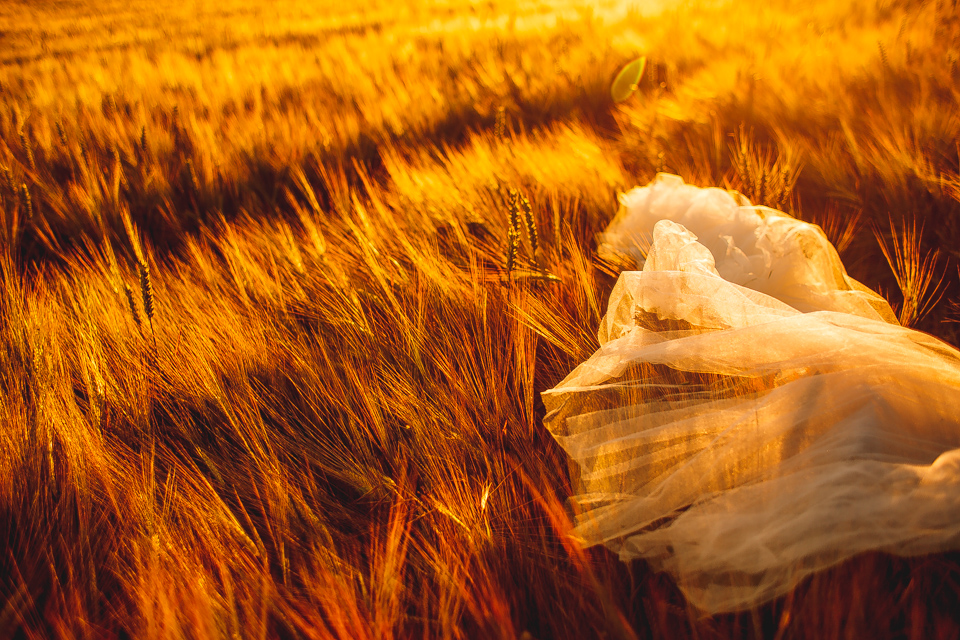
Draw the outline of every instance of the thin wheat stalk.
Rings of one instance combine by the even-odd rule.
[[[185,163],[188,181],[192,195],[198,196],[200,192],[200,186],[198,177],[192,160],[188,158]]]
[[[124,290],[129,308],[136,323],[139,329],[142,331],[142,325],[143,325],[141,316],[135,300],[135,297],[131,288],[128,284],[124,283]]]
[[[519,198],[519,194],[516,189],[511,188],[508,192],[508,250],[506,263],[506,267],[508,278],[510,278],[515,265],[516,256],[519,245],[519,215],[520,211],[518,202]]]
[[[897,234],[892,218],[889,221],[892,248],[879,230],[875,228],[874,233],[883,254],[894,275],[898,287],[901,292],[903,300],[898,319],[903,326],[913,326],[929,314],[942,298],[946,290],[943,286],[946,274],[943,273],[937,282],[933,285],[940,251],[936,249],[931,252],[924,252],[922,246],[923,227],[917,230],[916,221],[909,227],[904,228],[902,235]]]
[[[21,183],[21,192],[27,211],[27,219],[32,221],[34,210],[32,200],[29,190],[26,183]]]
[[[494,136],[498,143],[502,144],[505,142],[506,130],[506,123],[505,108],[501,106],[497,109],[496,114],[494,130]]]
[[[66,133],[61,121],[58,119],[55,124],[56,124],[56,129],[59,141],[65,150],[68,146],[68,141],[66,135]]]
[[[22,127],[19,131],[19,136],[22,147],[27,155],[28,163],[32,171],[36,172],[36,162],[30,139],[29,133],[26,129],[26,127]]]
[[[155,349],[156,347],[156,336],[154,331],[153,320],[155,312],[155,303],[154,294],[149,267],[144,261],[138,261],[137,267],[143,307],[149,323],[151,335],[153,338]]]
[[[3,164],[2,169],[5,178],[7,182],[11,193],[17,195],[19,190],[18,190],[15,178],[11,170],[8,166],[4,165]]]
[[[537,256],[539,245],[538,231],[536,221],[532,211],[532,207],[530,202],[522,193],[518,193],[518,201],[519,207],[523,214],[523,217],[531,249],[531,256],[534,266],[539,270],[540,264]]]

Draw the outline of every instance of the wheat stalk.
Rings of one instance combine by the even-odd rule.
[[[5,179],[6,179],[11,193],[16,196],[19,191],[13,174],[11,170],[8,166],[4,165],[3,164],[2,169]]]
[[[192,160],[188,158],[185,163],[186,172],[192,194],[195,196],[199,195],[200,190],[200,186],[197,174],[193,164]]]
[[[114,205],[118,204],[120,200],[120,188],[122,180],[122,166],[120,154],[118,147],[114,146],[112,152],[114,162],[112,184],[112,192],[111,190]]]
[[[516,255],[519,244],[519,212],[518,201],[519,195],[517,191],[511,188],[508,193],[508,250],[506,264],[507,273],[509,278],[515,264]]]
[[[530,202],[522,193],[518,193],[518,202],[520,210],[522,211],[526,230],[531,249],[531,257],[534,265],[538,270],[540,266],[537,255],[539,246],[539,241],[536,221],[532,211],[532,207]]]
[[[744,195],[755,205],[771,206],[781,210],[788,204],[799,172],[798,168],[794,167],[794,160],[788,150],[776,149],[776,158],[772,149],[754,142],[752,131],[747,131],[742,123],[734,136],[734,142],[730,147],[732,164]]]
[[[34,153],[30,141],[29,134],[25,126],[21,126],[20,130],[18,131],[21,145],[27,155],[28,163],[32,171],[36,172],[36,163]]]
[[[137,262],[137,268],[143,307],[149,323],[151,336],[153,337],[155,348],[156,346],[156,337],[154,331],[153,320],[155,313],[155,301],[154,294],[149,267],[143,260]]]
[[[922,245],[923,227],[917,230],[915,220],[912,227],[905,227],[902,236],[897,235],[892,219],[888,222],[890,226],[892,250],[879,230],[874,228],[874,233],[883,254],[894,275],[897,285],[901,292],[903,301],[898,318],[902,326],[912,326],[923,319],[941,300],[947,288],[941,290],[946,274],[942,274],[939,280],[933,285],[940,250],[936,249],[931,252],[924,252]]]
[[[26,206],[27,210],[27,219],[30,220],[33,218],[33,205],[31,196],[26,183],[22,183],[20,190]]]
[[[495,139],[502,144],[505,142],[506,128],[506,123],[505,108],[501,106],[496,111],[494,130]]]
[[[65,150],[68,146],[68,142],[65,130],[62,124],[61,120],[58,119],[55,124],[58,138]]]
[[[142,320],[139,309],[138,309],[132,289],[128,284],[124,283],[124,290],[130,311],[139,329],[142,331]]]
[[[887,53],[885,48],[882,42],[878,41],[877,43],[880,57],[883,68],[887,71],[891,71],[891,67]]]

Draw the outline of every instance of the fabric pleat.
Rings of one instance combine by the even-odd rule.
[[[747,609],[786,593],[803,577],[869,550],[910,556],[960,548],[960,351],[932,337],[900,326],[886,301],[847,275],[837,253],[820,228],[765,207],[741,206],[725,190],[695,188],[663,173],[650,184],[623,195],[621,212],[602,236],[601,252],[633,258],[643,269],[621,273],[598,332],[601,348],[544,395],[547,427],[571,458],[575,482],[573,535],[586,545],[605,544],[626,560],[641,558],[672,574],[690,602],[707,614]]]

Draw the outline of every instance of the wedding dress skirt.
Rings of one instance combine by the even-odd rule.
[[[871,549],[908,556],[960,548],[960,351],[928,335],[899,326],[887,302],[847,275],[837,253],[820,228],[765,207],[740,206],[725,190],[690,187],[676,176],[661,174],[649,185],[623,195],[621,212],[602,237],[601,251],[634,256],[643,270],[621,272],[599,330],[600,349],[544,395],[546,426],[573,460],[575,535],[585,545],[604,544],[625,560],[641,558],[672,575],[690,602],[707,614],[746,609],[786,593],[803,577]]]

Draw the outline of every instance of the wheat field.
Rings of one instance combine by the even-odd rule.
[[[666,170],[700,186],[721,186],[823,226],[853,276],[888,297],[902,321],[957,345],[960,338],[960,8],[949,0],[753,1],[696,1],[658,4],[486,1],[241,2],[3,1],[0,8],[0,636],[14,638],[754,638],[956,637],[960,630],[960,555],[905,559],[867,554],[804,582],[788,597],[755,611],[714,618],[699,617],[666,576],[570,540],[568,460],[543,427],[540,396],[597,348],[596,330],[619,268],[596,257],[596,237],[617,211],[617,194]],[[634,96],[615,104],[609,90],[617,70],[640,55],[648,64]]]

